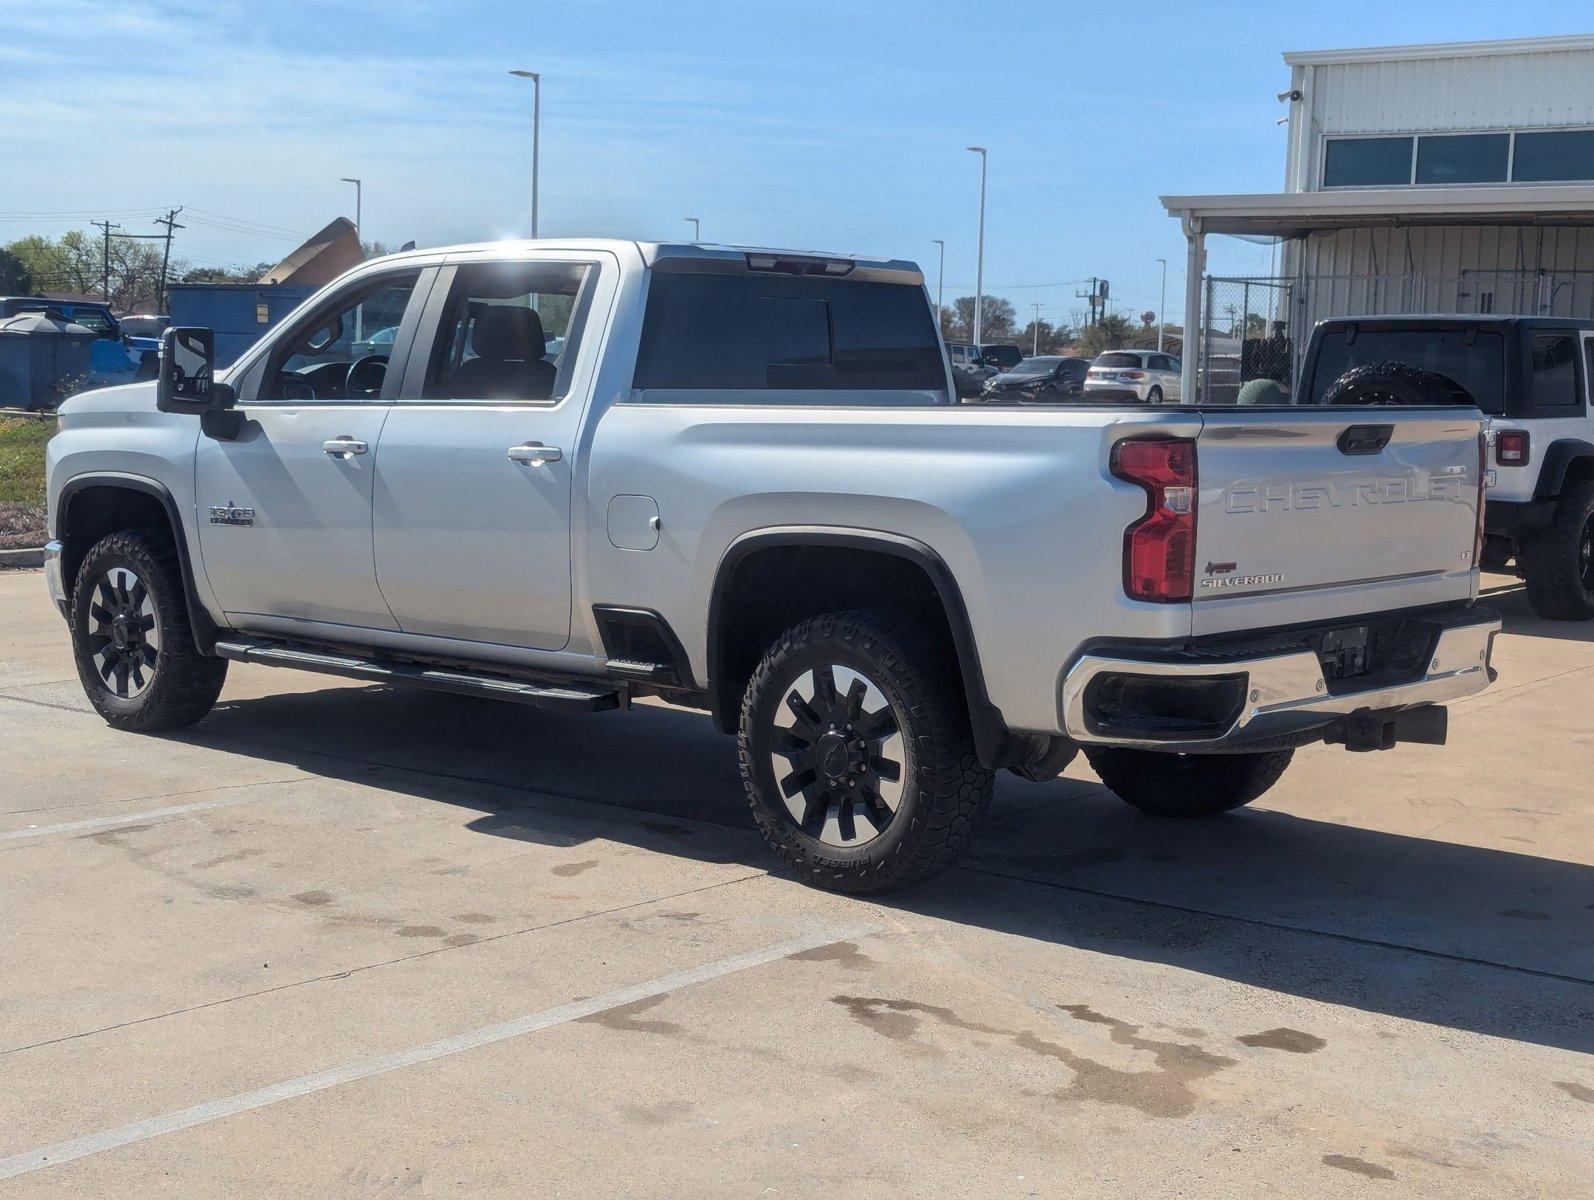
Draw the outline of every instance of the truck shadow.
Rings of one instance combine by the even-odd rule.
[[[1566,621],[1550,620],[1537,616],[1529,603],[1524,585],[1514,580],[1499,581],[1498,577],[1491,577],[1491,586],[1486,586],[1480,594],[1481,603],[1499,612],[1504,619],[1506,632],[1510,634],[1567,641],[1594,643],[1594,621]]]
[[[1254,808],[1204,822],[1162,822],[1136,814],[1076,767],[1077,776],[1038,786],[1001,774],[995,811],[964,866],[929,884],[879,901],[904,912],[1208,975],[1293,996],[1542,1045],[1594,1051],[1594,868],[1535,855],[1404,836]],[[599,838],[705,861],[773,868],[748,816],[733,745],[698,714],[647,706],[601,719],[536,712],[510,704],[380,688],[336,685],[313,691],[226,701],[181,739],[478,812],[467,827],[491,836],[565,846]]]

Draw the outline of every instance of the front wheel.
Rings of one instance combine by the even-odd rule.
[[[150,732],[188,727],[205,715],[216,701],[226,676],[226,660],[201,654],[194,643],[180,568],[170,539],[156,531],[121,531],[107,535],[88,550],[77,573],[71,607],[71,631],[76,666],[88,700],[111,726],[125,730]]]
[[[1549,526],[1524,542],[1521,559],[1529,602],[1540,617],[1557,620],[1588,620],[1594,617],[1594,480],[1577,480],[1566,485]]]
[[[1292,759],[1293,750],[1232,754],[1181,754],[1115,747],[1086,746],[1084,751],[1088,761],[1107,788],[1134,807],[1153,816],[1186,818],[1212,815],[1243,806],[1260,797],[1275,784]]]
[[[783,633],[764,657],[748,685],[742,706],[738,744],[742,776],[754,817],[769,846],[807,882],[845,893],[876,892],[922,880],[947,867],[964,851],[992,799],[995,773],[979,763],[949,647],[913,619],[882,612],[839,612],[804,621]]]

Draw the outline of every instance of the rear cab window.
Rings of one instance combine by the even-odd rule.
[[[651,274],[631,400],[644,403],[865,404],[929,404],[950,402],[940,340],[921,286],[904,283],[723,269],[720,264],[704,263],[705,270],[691,270],[689,264]]]
[[[1485,414],[1502,415],[1505,411],[1506,363],[1504,335],[1497,330],[1472,327],[1439,327],[1381,328],[1361,326],[1323,329],[1312,369],[1310,393],[1303,399],[1306,404],[1321,405],[1329,386],[1353,368],[1394,361],[1446,376],[1462,387]]]

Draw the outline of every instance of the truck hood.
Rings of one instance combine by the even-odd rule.
[[[57,411],[64,418],[93,413],[118,412],[155,412],[156,383],[152,381],[139,382],[92,389],[75,394],[60,405]]]

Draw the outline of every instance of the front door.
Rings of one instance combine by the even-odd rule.
[[[400,371],[386,379],[387,361],[417,291],[421,272],[410,270],[351,284],[273,341],[264,358],[239,373],[239,407],[247,418],[235,441],[199,437],[195,481],[203,570],[222,608],[245,629],[261,617],[391,630],[397,627],[376,584],[371,538],[371,511],[375,452]]]
[[[544,255],[531,262],[466,262],[443,268],[422,321],[401,391],[382,432],[376,463],[373,523],[376,578],[400,628],[408,634],[542,650],[559,650],[569,641],[571,617],[571,498],[583,399],[589,392],[595,345],[587,316],[608,310],[615,272],[592,260]]]

